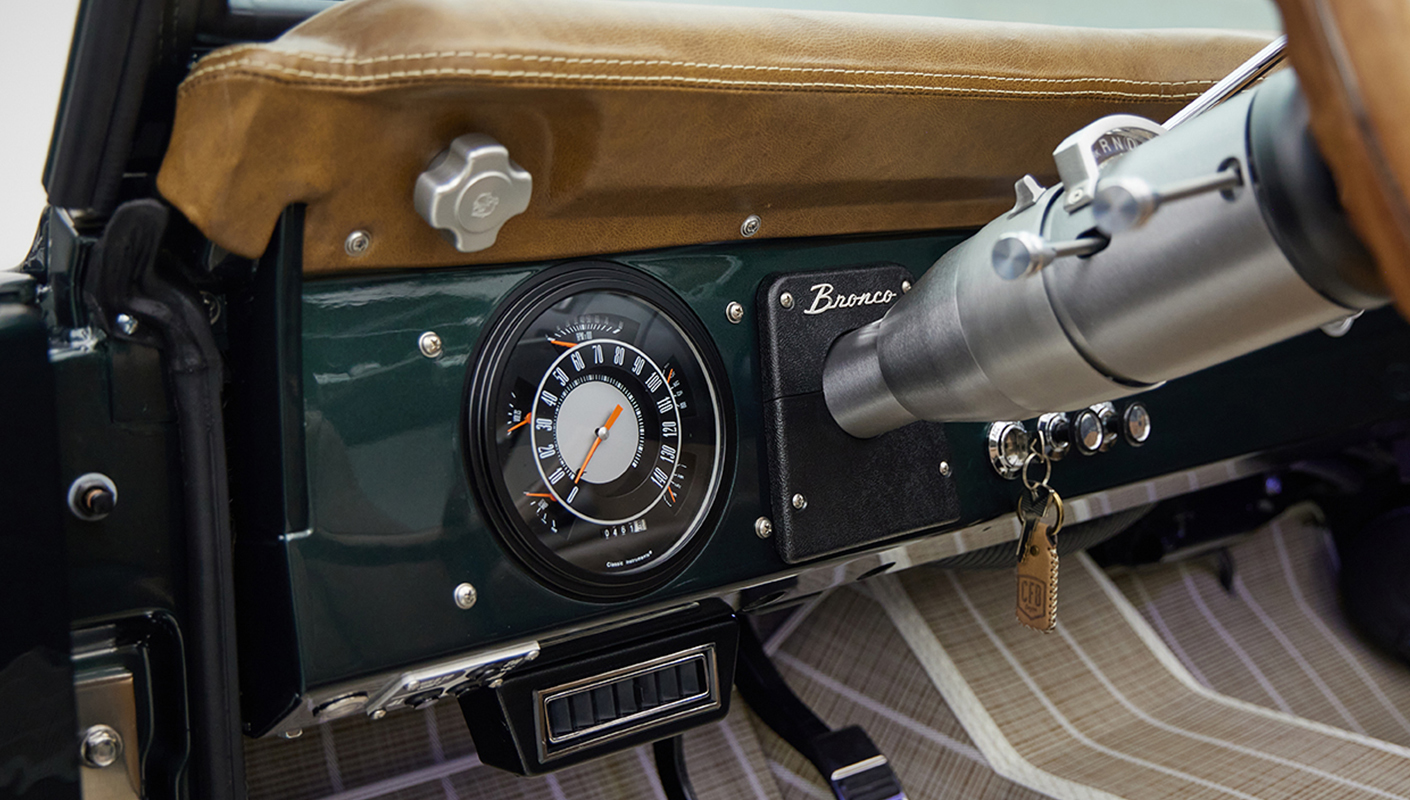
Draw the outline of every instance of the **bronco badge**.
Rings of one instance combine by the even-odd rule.
[[[807,315],[817,315],[836,308],[846,308],[862,305],[883,305],[889,303],[898,296],[896,292],[890,289],[843,295],[834,295],[834,286],[830,283],[820,283],[809,288],[815,293],[811,305],[803,313]]]

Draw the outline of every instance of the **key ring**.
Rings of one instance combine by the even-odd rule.
[[[1040,486],[1047,486],[1052,473],[1052,463],[1046,452],[1046,445],[1044,433],[1040,430],[1033,441],[1030,452],[1025,459],[1020,472],[1024,486],[1028,491],[1033,492]],[[1044,465],[1045,470],[1041,481],[1033,481],[1029,476],[1029,467],[1034,460],[1040,461]]]
[[[1044,484],[1038,484],[1035,486],[1044,486],[1048,491],[1056,508],[1056,517],[1055,524],[1051,527],[1055,530],[1061,528],[1065,521],[1065,508],[1064,503],[1060,495]],[[1028,522],[1021,497],[1016,512],[1016,516],[1018,520],[1022,525],[1026,526]],[[1022,544],[1021,538],[1019,543]]]

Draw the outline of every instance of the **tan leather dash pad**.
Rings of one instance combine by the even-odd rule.
[[[159,190],[214,242],[251,258],[264,250],[282,208],[306,202],[305,272],[322,273],[552,259],[740,238],[746,216],[761,216],[760,239],[980,225],[1012,204],[1012,182],[1026,172],[1054,181],[1051,150],[1067,134],[1099,116],[1124,111],[1163,120],[1267,42],[1268,36],[1210,31],[1120,31],[890,16],[582,0],[350,0],[308,20],[274,42],[226,47],[199,60],[180,89],[173,136],[159,176]],[[460,254],[416,213],[412,198],[416,177],[453,138],[474,131],[496,138],[535,179],[528,211],[506,223],[495,245],[479,253]],[[372,245],[358,258],[346,254],[343,241],[355,229],[369,232]]]

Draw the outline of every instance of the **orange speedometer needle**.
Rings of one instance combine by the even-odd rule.
[[[623,410],[622,406],[618,404],[610,415],[604,427],[603,435],[598,435],[592,445],[580,469],[574,479],[574,483],[578,482],[584,473],[596,450],[601,443],[606,432],[609,431]]]
[[[552,339],[548,341],[554,345],[566,347],[571,348],[577,345],[574,343],[558,340],[552,340]]]
[[[526,424],[532,421],[532,414],[528,414],[525,419],[516,424],[509,427],[508,432],[512,432]]]

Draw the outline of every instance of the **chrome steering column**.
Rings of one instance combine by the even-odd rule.
[[[1387,302],[1369,256],[1347,226],[1328,173],[1306,128],[1306,109],[1291,71],[1285,71],[1172,130],[1127,115],[1099,120],[1066,140],[1055,154],[1063,184],[1042,190],[1030,177],[1018,182],[1016,207],[941,258],[880,321],[839,338],[829,353],[823,381],[828,408],[839,424],[855,437],[872,437],[917,420],[970,421],[1021,419],[1130,395]]]

